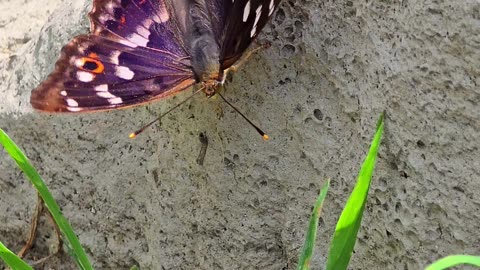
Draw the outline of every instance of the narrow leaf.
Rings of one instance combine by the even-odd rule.
[[[424,269],[427,270],[441,270],[449,268],[455,266],[463,264],[468,264],[474,266],[476,266],[480,268],[480,256],[464,255],[451,255],[446,257],[445,257],[431,264]]]
[[[6,246],[5,247],[1,241],[0,244],[0,257],[11,269],[18,270],[33,270],[33,268],[31,267],[25,262],[15,254],[9,250]]]
[[[333,239],[331,244],[327,262],[327,270],[342,270],[347,268],[356,240],[357,235],[361,222],[366,203],[372,175],[374,170],[375,162],[383,131],[384,125],[383,121],[384,115],[382,114],[377,123],[377,129],[368,154],[360,170],[357,182],[343,210],[336,227]]]
[[[43,180],[28,159],[18,147],[1,128],[0,131],[0,142],[11,157],[15,160],[17,164],[37,190],[44,201],[47,208],[58,226],[64,237],[65,242],[70,250],[72,255],[81,270],[89,270],[93,269],[81,245],[72,228],[66,219],[62,214],[60,208],[49,191]]]
[[[311,258],[313,254],[318,226],[318,223],[322,206],[330,185],[330,181],[328,178],[325,184],[324,184],[316,201],[309,223],[309,225],[302,252],[299,260],[297,270],[308,270]]]

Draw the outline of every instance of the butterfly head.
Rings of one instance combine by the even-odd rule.
[[[203,89],[203,91],[206,95],[207,97],[211,97],[215,95],[218,90],[222,87],[225,81],[225,77],[226,73],[224,72],[218,72],[218,70],[213,69],[209,72],[203,73],[201,78],[201,82],[200,82]],[[219,66],[215,66],[216,69]]]
[[[223,84],[222,81],[218,81],[217,78],[211,79],[210,79],[201,83],[204,90],[203,90],[207,97],[211,97],[215,95],[220,88],[221,88]]]

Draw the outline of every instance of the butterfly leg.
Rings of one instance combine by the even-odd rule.
[[[225,71],[225,75],[229,73],[230,72],[235,72],[254,54],[261,50],[269,48],[271,44],[267,42],[268,43],[260,44],[256,44],[256,46],[254,48],[250,49],[246,52],[244,54],[236,63],[227,69]]]

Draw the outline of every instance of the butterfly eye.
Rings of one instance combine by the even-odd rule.
[[[77,63],[77,67],[82,70],[90,72],[97,74],[102,73],[104,70],[104,65],[98,60],[93,57],[97,55],[92,54],[94,55],[88,55],[92,57],[81,57]]]

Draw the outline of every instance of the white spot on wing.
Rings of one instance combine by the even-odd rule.
[[[243,22],[246,22],[249,16],[250,10],[250,0],[249,0],[246,5],[244,9],[243,16]]]
[[[169,14],[165,4],[165,1],[159,1],[160,3],[160,9],[159,16],[162,23],[164,23],[169,20]]]
[[[103,92],[108,91],[108,85],[106,84],[100,84],[102,85],[98,85],[94,87],[95,91],[99,92]]]
[[[82,110],[82,108],[74,107],[67,107],[67,110],[71,112],[78,112]]]
[[[97,92],[97,96],[102,97],[100,98],[111,99],[116,98],[118,97],[108,92]]]
[[[261,16],[262,5],[260,5],[256,10],[256,15],[253,27],[251,31],[250,36],[253,37],[256,33],[257,28],[257,24]]]
[[[63,89],[60,93],[61,96],[67,96],[67,92],[64,90]]]
[[[115,70],[115,75],[123,79],[127,80],[131,80],[134,76],[134,72],[127,67],[125,66],[117,66]]]
[[[84,62],[80,59],[82,58],[76,58],[76,59],[73,57],[71,58],[75,59],[74,62],[75,66],[79,68],[82,67]]]
[[[149,36],[151,35],[151,31],[149,29],[154,22],[152,19],[146,19],[139,25],[135,28],[135,33],[131,34],[129,38],[128,39],[133,42],[141,46],[146,46],[149,41]]]
[[[122,103],[122,99],[121,98],[116,96],[109,92],[108,91],[108,84],[102,84],[94,87],[97,96],[103,98],[107,99],[110,104],[117,104]]]
[[[119,57],[121,53],[120,51],[112,51],[112,53],[110,55],[110,60],[112,64],[119,65]]]
[[[112,105],[121,104],[123,102],[121,98],[119,97],[114,97],[116,98],[112,98],[108,99],[108,102]]]
[[[99,17],[98,18],[99,21],[104,24],[105,23],[110,20],[114,20],[114,17],[112,16],[108,13],[101,13]]]
[[[95,75],[91,73],[84,71],[77,71],[76,76],[79,81],[86,82],[90,82],[94,79]]]
[[[78,105],[78,102],[73,99],[69,98],[67,98],[66,101],[68,106],[71,107],[78,107],[79,103]]]
[[[165,6],[166,5],[162,5],[162,8],[161,8],[159,16],[162,23],[164,23],[169,20],[169,15],[167,10]]]
[[[160,24],[167,22],[170,19],[168,11],[165,4],[165,1],[158,1],[159,3],[158,7],[155,9],[159,9],[158,10],[153,17],[149,17],[157,23]]]
[[[275,7],[274,4],[274,0],[270,0],[269,9],[269,15],[267,16],[271,16],[273,12]]]
[[[143,23],[143,24],[145,27],[145,28],[149,29],[152,24],[154,24],[154,21],[151,19],[146,19]]]
[[[140,46],[146,47],[146,46],[149,41],[150,40],[136,33],[134,33],[129,36],[126,38],[130,41]],[[140,28],[144,29],[143,27]]]
[[[261,16],[261,11],[263,6],[261,4],[256,10],[256,16],[254,25],[258,25],[257,24]]]
[[[130,42],[130,41],[123,38],[119,38],[118,41],[118,43],[120,43],[129,47],[134,48],[138,47],[138,45],[134,43]]]
[[[146,38],[148,38],[149,37],[151,33],[149,29],[150,26],[146,25],[139,25],[138,27],[137,25],[136,31],[138,34]]]

